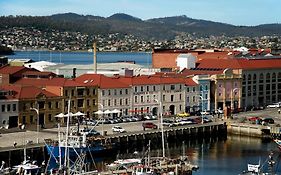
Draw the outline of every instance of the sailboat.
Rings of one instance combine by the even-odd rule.
[[[91,161],[94,162],[93,155],[95,153],[108,151],[112,149],[112,144],[107,142],[104,137],[100,136],[92,136],[88,137],[89,130],[79,130],[79,123],[76,129],[70,132],[70,128],[69,123],[71,115],[70,110],[70,99],[68,102],[68,114],[66,115],[67,119],[67,123],[66,128],[64,139],[61,139],[60,126],[58,123],[58,141],[54,141],[46,140],[45,146],[50,157],[48,163],[47,170],[51,171],[55,174],[59,174],[63,172],[67,171],[67,174],[82,174],[86,172],[88,173],[88,170],[86,170],[85,161],[87,155],[91,156]],[[96,171],[91,172],[95,173]]]
[[[192,174],[192,171],[196,171],[199,167],[196,165],[192,165],[184,155],[179,158],[171,159],[173,158],[166,157],[165,152],[165,143],[163,125],[163,119],[161,115],[161,131],[162,151],[162,157],[151,157],[150,154],[150,143],[149,145],[149,149],[148,154],[147,161],[144,161],[145,163],[134,167],[133,174],[134,175],[146,175],[163,174],[163,173],[171,175],[180,174],[182,175],[187,174]]]

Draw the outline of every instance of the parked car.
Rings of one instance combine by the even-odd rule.
[[[97,131],[93,129],[88,128],[84,128],[80,130],[81,133],[85,133],[86,135],[86,136],[90,137],[93,136],[97,136],[101,134]]]
[[[87,125],[91,125],[92,126],[97,125],[97,121],[93,120],[84,120],[83,119],[82,124]]]
[[[256,116],[254,117],[250,117],[249,116],[248,121],[252,121],[261,120],[261,118]]]
[[[267,124],[274,124],[274,119],[270,118],[263,118],[261,123],[264,125]]]
[[[185,112],[181,113],[178,113],[177,116],[180,117],[186,117],[190,116],[190,114]]]
[[[112,129],[113,132],[117,132],[121,133],[126,132],[125,129],[120,126],[113,126]]]
[[[203,122],[206,123],[212,122],[212,119],[208,118],[210,117],[204,116],[203,118]]]
[[[163,126],[167,126],[170,127],[174,126],[173,121],[172,120],[164,119],[163,120]]]
[[[148,115],[144,116],[144,119],[147,120],[153,120],[157,119],[157,116],[151,115]]]
[[[143,128],[146,129],[144,128],[157,129],[158,128],[157,125],[151,122],[145,122],[143,123],[142,124]]]
[[[193,124],[193,122],[191,120],[187,119],[182,119],[178,121],[180,125],[186,125]]]
[[[279,102],[277,103],[275,103],[267,105],[267,108],[280,108],[281,107],[281,103]]]

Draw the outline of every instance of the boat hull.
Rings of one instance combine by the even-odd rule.
[[[97,146],[93,147],[80,147],[76,148],[72,147],[69,147],[69,157],[77,157],[83,153],[88,154],[96,155],[100,155],[106,152],[109,152],[113,150],[113,146],[106,146],[108,147],[102,146]],[[61,157],[64,157],[65,155],[65,147],[61,147],[52,145],[46,145],[46,150],[47,148],[48,155],[54,158],[59,158],[61,154]]]

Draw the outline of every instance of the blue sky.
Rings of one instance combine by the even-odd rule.
[[[41,16],[59,13],[72,12],[85,15],[94,15],[107,17],[115,13],[125,13],[145,20],[151,18],[173,16],[184,15],[196,19],[201,19],[238,25],[245,25],[249,26],[254,25],[270,23],[281,23],[281,13],[279,12],[281,8],[281,0],[42,0],[0,0],[0,15],[24,15]]]

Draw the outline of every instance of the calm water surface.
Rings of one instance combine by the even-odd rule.
[[[281,168],[279,165],[280,158],[279,153],[280,152],[274,142],[270,141],[271,140],[264,141],[258,138],[243,137],[237,136],[229,136],[226,138],[218,138],[206,139],[199,141],[187,141],[176,143],[169,143],[168,147],[170,148],[166,150],[167,156],[174,157],[184,154],[188,156],[190,161],[195,164],[199,165],[199,170],[193,174],[196,175],[236,175],[247,169],[247,163],[258,164],[259,160],[264,163],[268,157],[269,154],[272,150],[274,153],[274,160],[277,162],[275,167],[277,174],[281,174]],[[117,154],[116,157],[123,158],[132,156],[135,151],[141,152],[146,150],[144,149],[138,149],[132,145],[126,152]],[[161,156],[162,152],[161,148],[161,144],[155,145],[152,144],[151,156]],[[115,157],[106,160],[106,162],[114,161]],[[265,165],[265,171],[267,168]]]
[[[93,53],[91,52],[59,52],[39,51],[16,51],[14,55],[7,56],[9,57],[7,58],[16,59],[24,58],[31,59],[35,61],[48,61],[57,63],[72,64],[93,64]],[[100,63],[108,63],[120,61],[135,61],[135,63],[149,67],[151,64],[152,57],[151,53],[147,52],[98,52],[97,55],[97,62]]]

